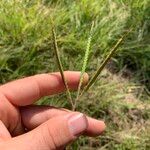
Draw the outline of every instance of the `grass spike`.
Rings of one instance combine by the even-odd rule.
[[[66,93],[67,97],[68,100],[71,105],[71,107],[73,107],[73,103],[70,91],[65,77],[63,68],[59,54],[59,52],[56,38],[56,34],[55,29],[52,21],[52,36],[53,40],[54,50],[56,58],[57,63],[59,68],[59,72],[60,71],[63,82],[66,89]]]
[[[85,54],[83,62],[83,66],[82,67],[80,79],[78,87],[77,94],[74,104],[73,110],[75,110],[76,104],[76,103],[78,100],[80,93],[83,81],[83,77],[86,69],[89,56],[90,52],[91,43],[93,32],[94,25],[94,21],[93,20],[91,27],[90,33],[87,41],[87,46],[86,47]]]
[[[113,55],[119,47],[128,34],[131,32],[132,28],[130,29],[129,30],[129,31],[122,36],[117,42],[114,47],[110,50],[110,52],[104,60],[99,68],[95,73],[87,85],[87,87],[86,85],[79,97],[81,97],[85,92],[89,90],[89,89],[95,82],[97,78],[100,74],[101,72],[104,68],[108,62],[112,57]]]

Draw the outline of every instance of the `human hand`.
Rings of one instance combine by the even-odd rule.
[[[73,112],[65,109],[52,107],[53,106],[37,106],[32,104],[39,99],[44,96],[56,94],[64,91],[65,89],[59,73],[53,73],[49,74],[42,74],[29,77],[11,82],[4,85],[0,86],[0,149],[3,150],[51,150],[64,149],[66,145],[75,140],[81,135],[93,136],[97,136],[101,134],[105,129],[105,125],[103,121],[99,121],[95,119],[88,117],[81,113],[77,112]],[[66,71],[65,75],[70,89],[74,90],[77,89],[80,77],[80,72],[74,72]],[[88,80],[88,76],[86,73],[84,76],[84,85]]]

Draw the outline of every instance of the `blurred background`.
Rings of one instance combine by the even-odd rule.
[[[90,138],[82,137],[68,148],[74,150],[150,150],[150,0],[62,0],[0,0],[0,83],[2,84],[15,79],[40,73],[44,73],[58,71],[57,63],[54,57],[53,47],[51,35],[51,21],[50,16],[52,17],[56,28],[57,38],[61,59],[65,70],[81,70],[88,37],[90,30],[92,21],[95,22],[91,45],[91,51],[86,72],[91,76],[96,69],[100,66],[102,59],[106,57],[110,49],[121,36],[132,26],[133,30],[120,47],[117,52],[107,65],[94,85],[79,101],[77,110],[96,118],[105,120],[107,126],[107,130],[102,136],[95,138]],[[64,93],[56,96],[46,97],[42,99],[37,103],[40,105],[51,105],[68,108],[68,104]],[[75,91],[71,94],[75,97]]]

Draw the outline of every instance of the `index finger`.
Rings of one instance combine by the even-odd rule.
[[[39,99],[44,96],[46,96],[59,93],[65,91],[65,87],[62,80],[60,73],[56,72],[58,73],[45,74],[41,74],[14,81],[11,82],[0,86],[0,91],[9,101],[15,105],[22,106],[29,105],[33,103]],[[80,78],[80,72],[69,71],[65,71],[64,74],[66,78],[69,88],[72,89],[72,90],[77,88]],[[84,74],[84,78],[83,85],[84,83],[85,85],[88,80],[88,75],[86,74]]]

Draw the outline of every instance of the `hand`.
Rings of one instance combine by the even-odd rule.
[[[11,82],[4,85],[0,86],[0,149],[3,150],[50,150],[63,149],[68,144],[76,139],[81,135],[94,136],[100,135],[103,130],[105,129],[105,125],[103,121],[99,121],[86,116],[84,114],[77,112],[72,112],[68,110],[55,108],[50,106],[42,106],[30,105],[39,99],[44,96],[55,94],[65,91],[61,77],[60,73],[52,73],[50,74],[42,74],[29,77]],[[74,90],[77,88],[80,76],[80,72],[74,72],[66,71],[65,75],[70,89]],[[83,83],[86,84],[89,75],[85,74]]]

